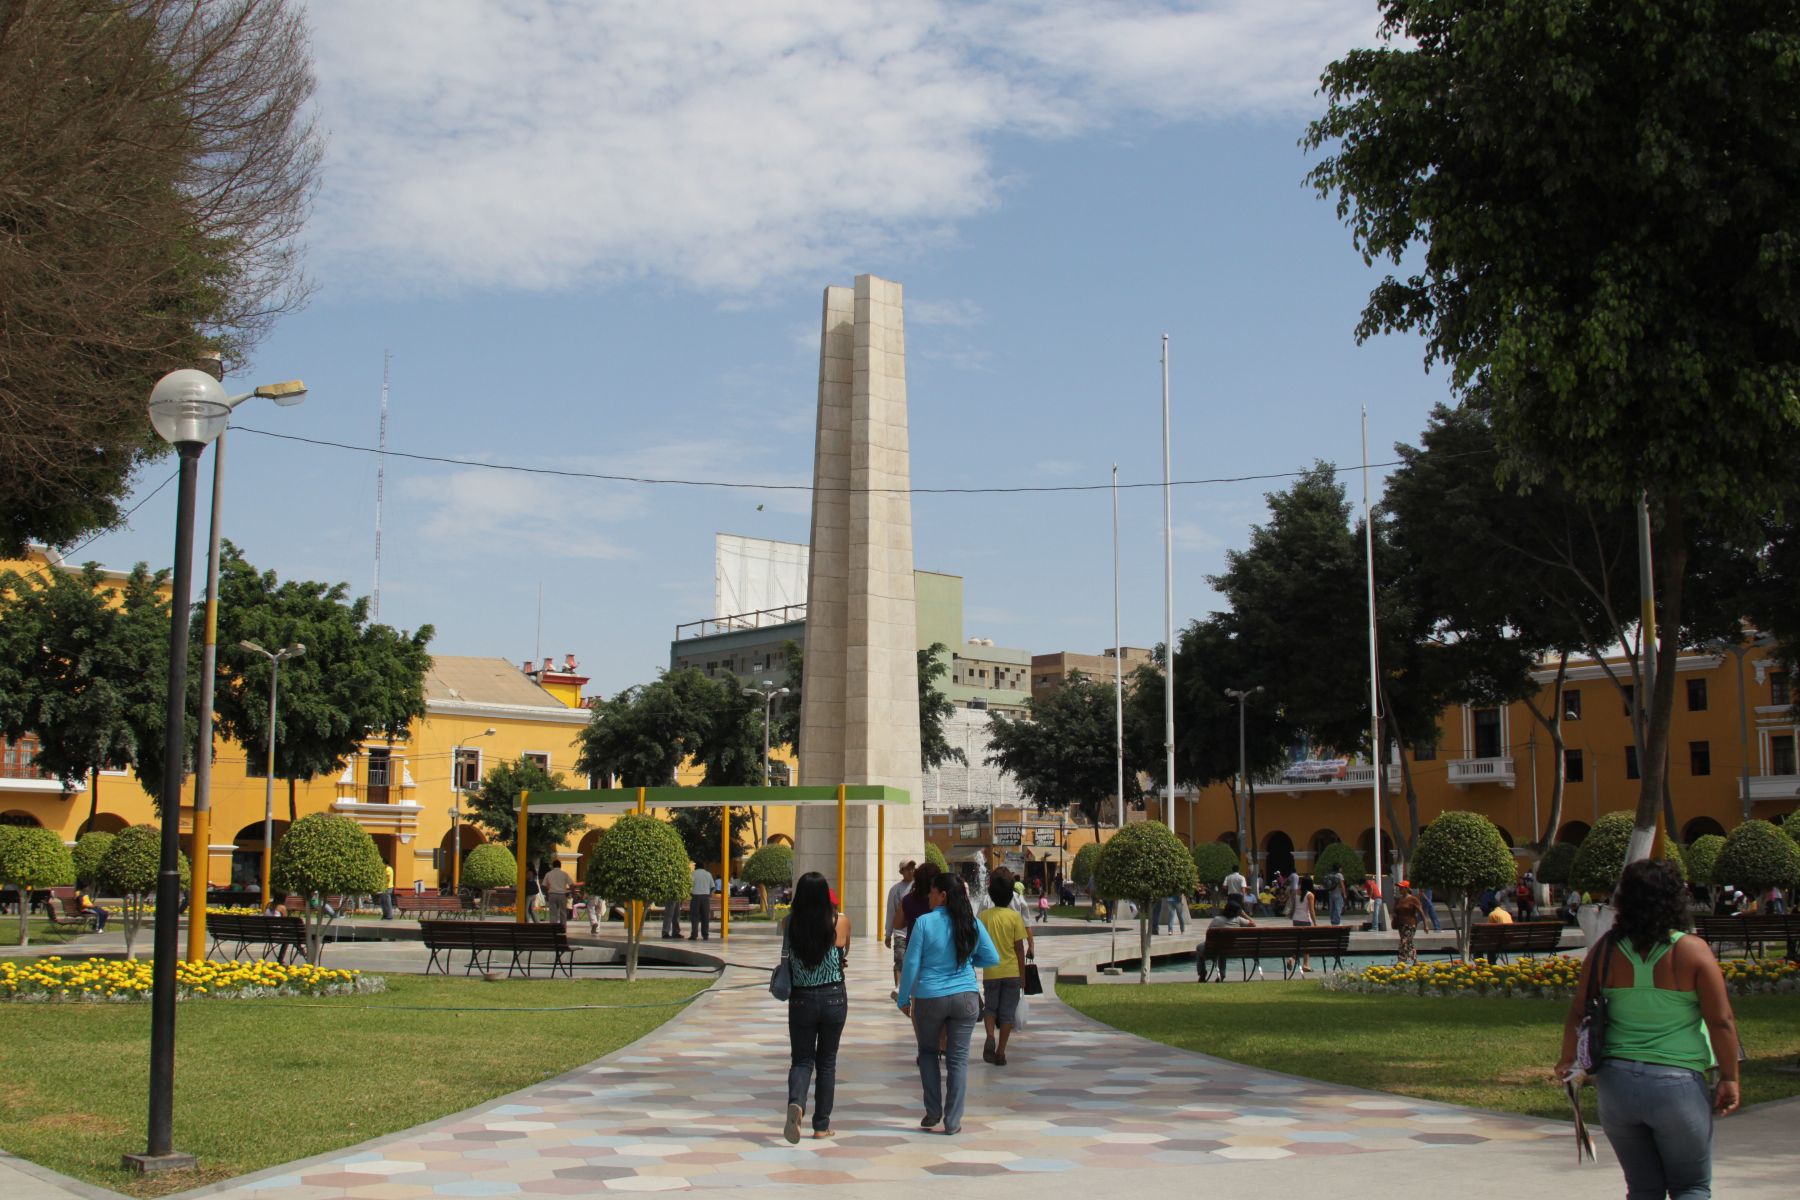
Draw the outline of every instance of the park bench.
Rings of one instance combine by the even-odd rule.
[[[459,896],[450,895],[400,893],[395,896],[396,909],[402,917],[411,914],[428,914],[443,918],[460,917],[471,914],[471,910]]]
[[[52,927],[59,928],[70,928],[93,929],[97,924],[97,918],[91,911],[77,910],[54,895],[45,901],[46,915]]]
[[[1555,953],[1560,947],[1561,935],[1565,926],[1559,921],[1534,921],[1505,924],[1476,924],[1471,926],[1469,937],[1469,956],[1473,959],[1486,959],[1492,962],[1504,962],[1509,954]],[[1453,946],[1445,948],[1445,952],[1454,958],[1461,952]]]
[[[272,950],[277,962],[286,962],[291,949],[296,957],[303,957],[307,950],[305,920],[300,917],[239,916],[218,914],[209,916],[206,928],[214,941],[209,956],[215,952],[223,954],[228,946],[236,945],[228,955],[234,961],[249,953],[252,946],[260,947],[260,955],[267,958]]]
[[[1696,920],[1696,933],[1717,950],[1741,946],[1746,957],[1762,955],[1765,943],[1772,942],[1782,946],[1789,957],[1798,958],[1796,942],[1800,940],[1800,915],[1752,915],[1701,917]]]
[[[1333,969],[1342,968],[1342,957],[1349,949],[1350,928],[1345,926],[1257,927],[1209,927],[1202,945],[1197,948],[1196,965],[1200,981],[1207,981],[1216,972],[1219,981],[1224,981],[1229,959],[1240,959],[1243,978],[1247,980],[1262,958],[1274,958],[1284,962],[1284,978],[1291,978],[1303,958],[1310,955],[1331,960]]]
[[[419,924],[430,956],[425,973],[430,974],[435,967],[448,975],[455,950],[469,952],[464,974],[493,971],[492,957],[497,951],[510,954],[507,972],[509,978],[518,971],[530,977],[533,964],[531,956],[537,953],[552,953],[551,976],[559,970],[572,978],[573,952],[567,938],[566,927],[548,924],[531,924],[422,920]]]

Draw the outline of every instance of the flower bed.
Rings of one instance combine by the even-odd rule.
[[[1383,964],[1347,972],[1326,981],[1327,989],[1350,992],[1412,994],[1430,996],[1469,995],[1494,996],[1524,996],[1565,999],[1571,996],[1580,977],[1580,960],[1562,954],[1543,958],[1524,957],[1509,963],[1451,961],[1413,964]],[[1800,965],[1791,961],[1727,959],[1721,965],[1730,991],[1739,995],[1757,992],[1800,991]]]
[[[279,996],[326,996],[385,992],[386,979],[351,970],[326,969],[303,964],[282,964],[266,961],[181,963],[177,967],[177,999],[250,999]],[[133,1002],[150,999],[153,969],[149,961],[124,961],[95,958],[72,960],[51,957],[29,961],[0,961],[0,1001],[39,1001]]]

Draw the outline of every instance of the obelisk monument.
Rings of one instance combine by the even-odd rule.
[[[802,697],[799,775],[802,785],[873,784],[903,789],[911,803],[886,810],[885,855],[877,855],[877,812],[869,806],[848,809],[845,880],[836,879],[836,810],[811,806],[798,809],[795,874],[814,869],[832,881],[859,936],[873,936],[878,908],[901,860],[922,857],[923,837],[909,453],[902,288],[893,282],[862,274],[851,288],[827,287],[824,294]]]

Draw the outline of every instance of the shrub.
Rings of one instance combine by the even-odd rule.
[[[1540,882],[1565,886],[1569,883],[1571,870],[1578,851],[1578,843],[1558,842],[1548,848],[1539,861],[1537,877]]]
[[[517,862],[511,851],[501,843],[486,843],[474,848],[465,858],[460,875],[461,883],[480,892],[482,914],[486,916],[489,893],[494,889],[517,885]]]
[[[18,945],[28,944],[29,894],[31,890],[70,885],[75,882],[74,865],[71,854],[55,831],[34,827],[0,826],[0,884],[13,884],[20,893]]]
[[[941,849],[934,844],[926,842],[924,852],[924,859],[936,867],[939,872],[949,871],[949,865]]]
[[[674,903],[687,895],[691,884],[687,852],[680,836],[668,823],[646,815],[629,814],[621,817],[611,826],[595,852],[588,879],[589,889],[610,900]],[[637,919],[628,920],[627,979],[634,981],[642,929],[641,913]]]
[[[1769,822],[1755,819],[1740,824],[1727,838],[1714,867],[1716,877],[1754,896],[1773,886],[1790,888],[1800,881],[1800,846]]]
[[[128,959],[133,957],[136,937],[143,924],[147,910],[154,901],[160,865],[161,842],[159,829],[146,824],[129,827],[117,834],[101,861],[98,872],[99,886],[123,899],[122,921]],[[184,855],[178,858],[179,878],[184,887],[190,882],[189,863]]]
[[[768,909],[769,888],[782,886],[792,881],[794,858],[792,848],[781,843],[771,843],[758,848],[743,865],[740,876],[743,880],[759,887],[765,914]]]
[[[74,878],[77,886],[96,887],[101,862],[114,839],[112,832],[92,831],[81,836],[72,851]]]
[[[1479,814],[1461,810],[1442,813],[1421,832],[1410,869],[1412,880],[1459,899],[1462,916],[1459,945],[1466,955],[1470,911],[1478,894],[1490,888],[1510,887],[1517,879],[1517,867],[1509,847],[1492,821]]]
[[[1329,844],[1314,861],[1314,878],[1321,878],[1331,873],[1334,868],[1342,872],[1348,883],[1361,883],[1367,878],[1367,869],[1362,854],[1353,847],[1343,842]]]
[[[1687,849],[1685,857],[1691,883],[1712,887],[1721,881],[1716,872],[1716,863],[1726,843],[1726,837],[1709,834],[1698,838]]]
[[[1109,899],[1133,900],[1139,907],[1140,937],[1140,983],[1149,983],[1151,923],[1157,902],[1171,895],[1192,893],[1196,879],[1196,865],[1186,848],[1167,827],[1158,822],[1148,821],[1119,829],[1101,850],[1095,871],[1097,889]]]
[[[327,813],[313,813],[294,823],[276,846],[271,865],[271,885],[276,890],[296,893],[304,897],[347,896],[376,893],[386,888],[386,867],[370,835],[351,817]],[[310,961],[319,964],[327,918],[323,904],[309,904],[307,914]]]
[[[1079,849],[1070,868],[1071,881],[1078,887],[1087,888],[1093,884],[1094,876],[1102,848],[1100,843],[1088,843]]]
[[[1611,893],[1624,867],[1626,853],[1634,826],[1634,815],[1629,812],[1613,812],[1600,817],[1581,844],[1570,870],[1569,885],[1579,891]]]
[[[1215,841],[1196,845],[1191,853],[1196,869],[1198,882],[1215,891],[1226,877],[1239,868],[1238,854],[1227,844]]]

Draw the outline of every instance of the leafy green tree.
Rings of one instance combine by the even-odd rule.
[[[28,914],[30,910],[29,895],[32,890],[68,885],[75,882],[74,865],[69,850],[54,831],[36,827],[0,826],[0,884],[9,884],[18,889],[19,901],[18,945],[27,946],[29,934]]]
[[[1715,864],[1715,875],[1754,896],[1773,886],[1791,890],[1800,882],[1800,846],[1769,822],[1754,819],[1742,823],[1729,834]]]
[[[758,848],[743,865],[741,874],[744,881],[759,887],[764,915],[770,913],[769,888],[785,886],[792,881],[794,857],[791,847],[778,843],[770,843]]]
[[[703,673],[692,668],[666,673],[656,681],[626,689],[593,706],[592,717],[580,735],[581,749],[576,769],[583,774],[614,778],[621,787],[660,787],[673,785],[683,760],[703,761],[706,740],[711,731],[718,688]]]
[[[950,761],[966,764],[967,758],[963,749],[949,745],[944,734],[944,725],[957,707],[938,689],[938,681],[947,674],[950,650],[943,642],[937,642],[916,652],[917,664],[921,757],[921,770],[929,772]]]
[[[609,900],[664,904],[677,903],[688,894],[691,881],[687,865],[690,861],[678,835],[667,823],[646,815],[629,814],[621,817],[612,825],[596,850],[589,873],[589,888]],[[627,981],[635,980],[643,922],[641,914],[628,917]]]
[[[423,680],[432,663],[426,648],[435,631],[427,625],[410,635],[370,621],[367,597],[350,599],[348,585],[278,579],[274,572],[258,572],[231,543],[224,543],[221,554],[217,642],[219,666],[215,703],[218,729],[243,747],[250,772],[266,772],[271,665],[265,657],[238,645],[247,639],[272,651],[299,642],[306,652],[281,664],[276,714],[276,777],[287,780],[290,822],[296,819],[295,782],[339,773],[365,741],[381,737],[400,738],[425,712]]]
[[[1570,870],[1569,883],[1577,891],[1610,894],[1623,870],[1633,825],[1633,814],[1622,812],[1603,814],[1594,824],[1580,845]]]
[[[516,760],[496,762],[484,775],[478,788],[465,794],[464,807],[468,819],[483,829],[491,839],[502,842],[515,856],[518,850],[516,806],[521,792],[537,793],[562,790],[565,785],[562,773],[547,773],[534,761],[522,757]],[[577,814],[532,814],[528,818],[527,850],[534,862],[550,854],[572,835],[587,828],[585,818]]]
[[[321,960],[324,931],[328,922],[324,901],[329,895],[348,897],[379,892],[387,886],[386,867],[372,838],[353,818],[329,813],[312,813],[297,821],[275,848],[271,866],[271,885],[277,892],[294,893],[307,898],[307,935],[310,961],[316,966]]]
[[[1315,877],[1322,877],[1336,870],[1343,873],[1347,882],[1353,884],[1364,882],[1368,875],[1367,864],[1362,853],[1346,843],[1337,842],[1327,845],[1315,858],[1313,868]]]
[[[1574,862],[1578,852],[1578,844],[1567,842],[1557,842],[1548,847],[1541,856],[1536,874],[1541,883],[1565,886],[1569,883]]]
[[[114,841],[114,834],[102,831],[90,831],[79,838],[71,851],[75,882],[79,886],[94,886],[99,877],[101,863]]]
[[[1082,846],[1077,852],[1070,869],[1070,880],[1078,887],[1086,889],[1093,885],[1095,872],[1102,847],[1099,842],[1092,842]]]
[[[1412,880],[1456,898],[1460,910],[1459,949],[1466,958],[1470,934],[1471,911],[1480,892],[1514,885],[1518,869],[1510,849],[1494,823],[1480,814],[1462,811],[1440,813],[1422,832],[1411,870]]]
[[[474,848],[465,859],[461,871],[461,884],[479,892],[482,917],[487,918],[490,894],[496,889],[516,887],[518,878],[517,861],[512,851],[500,843],[488,842]]]
[[[1098,840],[1101,817],[1117,786],[1115,692],[1111,682],[1101,684],[1076,671],[1068,674],[1063,685],[1046,697],[1032,697],[1026,717],[1012,718],[997,712],[991,715],[988,764],[1001,768],[1041,813],[1068,809],[1092,826]],[[1137,768],[1127,745],[1124,801],[1138,796]]]
[[[1110,899],[1131,900],[1138,906],[1140,930],[1140,984],[1149,983],[1151,927],[1156,905],[1167,896],[1192,893],[1196,880],[1196,863],[1176,836],[1160,822],[1147,821],[1131,824],[1116,832],[1101,849],[1095,871],[1097,889]]]
[[[677,808],[670,813],[670,823],[681,839],[689,860],[703,865],[716,861],[722,853],[722,808],[718,807]],[[739,806],[732,809],[732,844],[734,862],[747,842],[752,829],[754,813],[749,807]]]
[[[947,861],[942,851],[935,843],[926,842],[923,856],[925,861],[931,863],[940,873],[949,869]]]
[[[1195,845],[1191,852],[1196,868],[1198,882],[1215,892],[1222,884],[1225,878],[1239,867],[1238,853],[1229,845],[1216,841]]]
[[[125,939],[127,959],[133,958],[136,938],[156,897],[161,860],[160,831],[152,825],[135,825],[117,833],[100,863],[98,878],[101,888],[122,898],[121,922]],[[185,889],[191,882],[190,867],[185,854],[178,857],[179,879]]]
[[[1696,839],[1687,849],[1685,857],[1688,869],[1690,882],[1706,887],[1709,901],[1714,894],[1714,888],[1722,881],[1717,873],[1717,863],[1728,839],[1720,835],[1706,834]]]
[[[1758,448],[1789,442],[1800,429],[1800,345],[1793,231],[1800,222],[1800,195],[1785,183],[1800,172],[1800,133],[1780,100],[1796,87],[1792,8],[1783,0],[1669,6],[1649,0],[1525,9],[1501,0],[1383,0],[1382,46],[1351,51],[1324,72],[1327,112],[1308,129],[1307,146],[1328,151],[1309,178],[1322,195],[1334,196],[1360,253],[1405,269],[1374,287],[1357,336],[1397,331],[1423,335],[1427,360],[1447,364],[1456,389],[1491,411],[1506,477],[1530,484],[1555,478],[1577,496],[1622,509],[1646,497],[1657,521],[1656,564],[1660,628],[1681,630],[1695,530],[1708,523],[1749,525],[1793,497],[1793,472]],[[1680,639],[1660,640],[1632,844],[1649,853],[1664,783]]]

